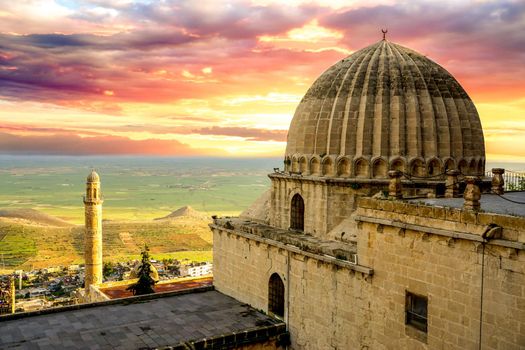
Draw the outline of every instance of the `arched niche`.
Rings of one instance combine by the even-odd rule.
[[[348,158],[344,157],[340,159],[339,158],[337,165],[337,175],[341,177],[349,177],[351,174],[350,160]]]
[[[293,156],[295,157],[292,157],[292,172],[298,172],[299,170],[299,166],[297,157]]]
[[[313,175],[319,175],[320,173],[320,162],[318,158],[316,157],[312,157],[312,158],[310,161],[310,174]]]
[[[388,168],[386,160],[382,159],[383,158],[379,158],[373,161],[372,170],[372,177],[375,178],[386,178],[387,176]]]
[[[363,158],[359,158],[354,162],[355,176],[359,178],[368,178],[370,173],[370,166],[369,161]]]
[[[445,160],[444,164],[445,172],[449,170],[456,170],[456,165],[454,160],[450,158],[449,158]]]
[[[392,159],[390,163],[390,169],[392,170],[396,170],[405,173],[406,171],[406,164],[404,159],[400,158],[394,158],[396,159]]]
[[[471,159],[469,166],[469,173],[472,175],[477,175],[478,171],[477,170],[477,161],[475,159]]]
[[[420,177],[424,177],[427,175],[426,172],[426,167],[425,163],[422,159],[418,158],[414,159],[410,162],[410,174],[413,176]]]
[[[327,176],[333,176],[334,172],[333,167],[333,163],[332,159],[328,156],[326,156],[322,161],[322,175]]]
[[[477,171],[478,175],[483,175],[485,171],[484,161],[483,159],[479,159],[477,165]]]
[[[290,171],[291,169],[291,158],[289,157],[285,157],[284,162],[284,170],[286,171]]]
[[[307,172],[307,162],[306,157],[303,156],[299,158],[299,170],[302,174],[306,174]]]
[[[428,161],[428,169],[427,171],[429,176],[436,176],[436,177],[443,174],[443,171],[441,163],[438,159],[434,158]]]
[[[462,175],[468,175],[469,172],[468,165],[467,161],[465,159],[461,159],[458,164],[458,169]]]

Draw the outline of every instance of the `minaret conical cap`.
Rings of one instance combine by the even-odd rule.
[[[100,182],[100,178],[98,174],[95,170],[91,170],[93,171],[88,175],[87,180],[88,183],[93,183],[98,182],[96,183]]]

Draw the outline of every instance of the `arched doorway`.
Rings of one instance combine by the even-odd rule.
[[[290,218],[290,228],[295,230],[299,230],[304,231],[304,203],[303,199],[300,194],[295,194],[292,199],[291,203]]]
[[[277,273],[273,273],[269,280],[268,303],[268,309],[269,313],[281,318],[284,318],[284,294],[285,290],[283,281]]]

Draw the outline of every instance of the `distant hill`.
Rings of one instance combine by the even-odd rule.
[[[25,269],[36,268],[83,263],[84,237],[84,225],[72,225],[64,221],[34,210],[20,209],[0,210],[0,268],[13,269]],[[150,249],[151,256],[156,259],[170,258],[168,257],[211,260],[212,240],[212,234],[208,226],[210,220],[190,208],[178,212],[189,216],[180,215],[178,220],[171,219],[158,221],[103,221],[103,261],[126,261],[139,258],[141,249],[147,244]]]
[[[34,209],[0,209],[0,218],[8,218],[24,220],[36,224],[49,226],[64,227],[73,226],[73,224],[59,218],[46,214]]]
[[[187,217],[203,219],[209,219],[208,215],[205,214],[201,212],[195,210],[190,206],[184,206],[174,211],[168,215],[163,217],[154,219],[155,220],[166,220],[175,219],[183,217]]]
[[[270,220],[270,210],[271,190],[269,189],[263,193],[252,205],[240,214],[240,217],[257,221],[264,223],[269,224]]]

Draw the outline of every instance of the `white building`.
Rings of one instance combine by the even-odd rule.
[[[213,264],[209,262],[204,262],[202,263],[190,264],[186,265],[182,265],[180,268],[180,276],[183,277],[189,276],[193,277],[197,277],[205,275],[211,274],[213,269]]]

